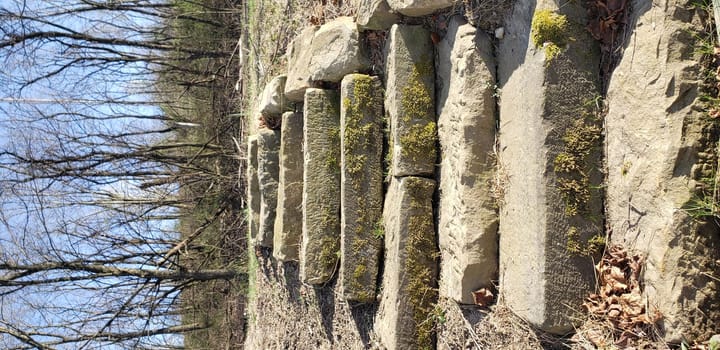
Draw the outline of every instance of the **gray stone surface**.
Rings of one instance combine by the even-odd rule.
[[[249,234],[253,241],[258,237],[260,212],[260,189],[258,179],[258,160],[257,135],[248,136],[247,158],[248,157],[246,173],[248,199],[248,213],[247,215]]]
[[[383,136],[383,88],[379,78],[358,74],[351,74],[344,78],[341,85],[341,242],[340,286],[344,299],[362,302],[374,302],[381,244],[381,223],[383,196],[383,168],[382,164]]]
[[[583,320],[581,302],[595,287],[593,260],[589,255],[597,254],[589,240],[594,237],[603,237],[600,185],[601,154],[599,121],[592,120],[594,102],[599,93],[599,48],[583,27],[587,21],[579,15],[568,16],[568,32],[574,39],[561,46],[560,54],[553,58],[546,56],[544,46],[537,47],[529,40],[532,17],[536,9],[535,0],[517,0],[512,16],[506,22],[506,36],[500,43],[498,55],[500,88],[502,92],[500,110],[500,167],[504,174],[504,203],[500,211],[500,288],[506,304],[517,314],[542,330],[558,334],[573,331],[573,321]],[[573,142],[586,139],[590,146],[585,157],[577,155],[573,146],[584,142]],[[576,4],[568,3],[562,7],[562,13],[585,14]],[[559,10],[553,0],[538,1],[537,9]]]
[[[432,13],[438,10],[452,6],[452,5],[458,1],[452,0],[388,0],[388,3],[392,9],[407,16],[424,16]]]
[[[436,258],[437,251],[432,204],[435,181],[429,179],[416,177],[393,177],[386,196],[383,214],[385,233],[385,258],[381,301],[375,323],[375,331],[385,349],[425,349],[434,347],[431,335],[433,323],[427,321],[437,300],[436,277],[438,268]]]
[[[260,102],[258,108],[261,114],[280,117],[287,109],[287,102],[284,93],[285,85],[287,77],[283,74],[272,79],[265,87],[261,95]]]
[[[340,99],[337,91],[316,89],[308,89],[305,96],[304,107],[304,176],[303,199],[303,234],[301,248],[300,273],[302,281],[312,284],[323,284],[331,279],[337,267],[340,248]]]
[[[370,69],[370,63],[359,40],[359,33],[358,28],[352,17],[339,17],[321,26],[313,38],[311,47],[310,76],[311,81],[319,81],[340,82],[346,74],[364,71]]]
[[[630,42],[611,79],[608,90],[607,143],[608,182],[607,195],[607,223],[612,232],[612,241],[647,256],[642,276],[648,302],[662,313],[666,341],[679,342],[681,338],[704,340],[717,332],[720,321],[720,284],[716,278],[720,267],[720,238],[716,224],[705,225],[689,216],[694,211],[685,209],[699,206],[697,202],[703,191],[694,192],[694,185],[704,181],[714,182],[717,165],[717,126],[713,129],[697,109],[702,70],[694,54],[692,33],[698,31],[696,13],[668,0],[654,1],[634,1]],[[712,196],[712,184],[704,192]]]
[[[260,195],[260,213],[258,234],[256,238],[255,244],[259,246],[268,247],[272,247],[277,204],[278,181],[279,175],[279,162],[280,130],[271,130],[263,128],[259,130],[257,137],[258,151],[258,176]]]
[[[305,90],[312,87],[310,77],[311,73],[309,69],[312,57],[312,44],[315,33],[319,30],[319,26],[313,26],[303,29],[301,32],[288,46],[288,72],[285,87],[285,96],[289,101],[296,102],[303,102]]]
[[[278,202],[275,225],[273,252],[274,257],[280,261],[297,261],[299,257],[300,244],[302,236],[302,221],[303,217],[302,208],[303,178],[303,117],[302,113],[287,112],[282,115],[282,122],[280,152],[280,162],[278,196]]]
[[[358,0],[359,2],[356,18],[356,22],[361,30],[386,30],[399,21],[399,16],[391,10],[386,0]]]
[[[487,34],[474,28],[459,17],[455,17],[449,22],[447,34],[437,47],[437,82],[439,89],[437,106],[439,143],[441,147],[439,221],[438,230],[441,258],[440,294],[457,302],[470,304],[474,302],[472,292],[482,288],[493,289],[493,281],[497,280],[498,253],[497,240],[498,218],[495,202],[492,197],[492,184],[495,174],[495,162],[493,154],[495,142],[496,111],[495,90],[495,63],[491,41]]]
[[[385,107],[390,119],[390,146],[389,153],[391,158],[390,175],[401,176],[433,175],[435,169],[437,130],[435,119],[435,95],[434,48],[428,31],[421,26],[392,25],[388,41],[388,52],[386,70],[386,92]]]

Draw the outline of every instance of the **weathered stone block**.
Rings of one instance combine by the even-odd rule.
[[[429,31],[420,26],[392,25],[388,41],[387,72],[385,107],[390,119],[390,173],[394,176],[406,176],[433,175],[436,156],[437,129],[435,119],[435,93],[434,50]]]
[[[383,139],[383,93],[382,84],[379,78],[356,74],[345,76],[341,85],[341,241],[341,260],[340,273],[342,294],[346,300],[365,302],[375,302],[375,295],[379,256],[381,247],[381,225],[383,194],[383,176],[382,161]]]
[[[706,339],[717,332],[720,321],[720,284],[716,278],[720,269],[720,237],[716,223],[694,218],[712,202],[717,173],[717,139],[719,131],[697,106],[703,70],[694,53],[698,49],[692,45],[703,30],[698,19],[699,13],[678,3],[665,0],[655,1],[635,1],[630,22],[635,25],[627,29],[632,35],[608,87],[608,113],[606,119],[607,134],[606,138],[608,174],[607,199],[607,223],[612,232],[612,241],[644,255],[646,259],[642,278],[649,304],[662,314],[666,341],[678,342],[682,339]]]
[[[247,158],[248,157],[246,173],[248,200],[248,213],[247,215],[249,235],[253,241],[258,237],[260,212],[260,189],[258,179],[258,148],[257,135],[248,136]]]
[[[260,213],[258,234],[255,243],[257,245],[267,247],[272,247],[273,242],[274,226],[276,213],[279,171],[279,160],[280,130],[261,129],[258,133],[257,137],[258,151],[258,178],[260,194]]]
[[[457,0],[388,0],[389,6],[396,11],[408,16],[423,16],[428,15],[438,10],[452,6]]]
[[[505,172],[504,203],[500,211],[500,287],[507,305],[516,313],[534,325],[548,332],[562,334],[573,330],[573,321],[581,320],[581,302],[596,287],[592,255],[598,255],[601,247],[597,245],[604,237],[602,224],[601,161],[601,121],[597,116],[595,102],[600,93],[599,80],[599,46],[585,29],[584,11],[578,4],[566,3],[560,11],[554,1],[544,0],[535,5],[536,0],[519,0],[506,24],[506,37],[501,41],[498,56],[501,95],[500,120],[500,167]],[[536,24],[531,32],[532,19],[547,21],[541,26]],[[549,27],[549,33],[537,30]]]
[[[446,37],[438,44],[437,73],[439,89],[437,105],[439,138],[441,149],[439,220],[438,230],[441,256],[440,294],[461,303],[470,304],[474,302],[472,292],[482,288],[492,288],[497,277],[498,253],[497,240],[498,218],[495,202],[492,197],[492,184],[495,174],[495,161],[493,155],[495,141],[496,114],[495,88],[495,63],[492,44],[487,34],[474,28],[459,17],[455,17],[450,21]]]
[[[260,102],[258,109],[261,114],[278,117],[287,110],[287,104],[284,92],[287,77],[283,74],[272,79],[265,87],[261,95]]]
[[[359,3],[356,18],[356,22],[361,30],[386,30],[399,21],[399,17],[396,13],[392,12],[386,0],[359,0]]]
[[[273,252],[275,258],[281,261],[297,261],[299,257],[300,244],[302,236],[302,225],[303,161],[303,115],[299,113],[288,112],[283,114],[282,121],[280,152],[280,163],[278,197],[278,202],[275,225]]]
[[[285,96],[289,101],[296,102],[303,102],[305,90],[312,86],[310,77],[311,73],[309,69],[312,57],[312,44],[315,33],[319,30],[319,26],[313,26],[303,29],[299,35],[288,45],[288,72],[285,87]]]
[[[370,66],[370,62],[365,53],[359,40],[359,34],[358,27],[352,17],[340,17],[322,25],[316,33],[312,41],[311,56],[312,56],[309,69],[311,73],[310,79],[314,81],[340,82],[346,74],[368,70]]]
[[[386,349],[423,349],[432,348],[432,331],[433,323],[428,321],[434,305],[437,300],[436,284],[437,266],[437,253],[432,204],[435,182],[429,179],[416,177],[394,177],[391,181],[385,201],[383,216],[385,232],[385,259],[382,295],[378,313],[376,317],[375,330]]]
[[[315,89],[308,89],[305,96],[304,107],[304,176],[303,199],[303,234],[301,248],[300,272],[302,281],[312,284],[323,284],[331,279],[337,267],[340,248],[340,101],[338,91]]]

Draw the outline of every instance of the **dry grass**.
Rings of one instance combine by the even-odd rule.
[[[510,12],[514,3],[514,0],[462,0],[465,8],[465,15],[471,24],[486,31],[491,31],[502,26],[506,15]]]

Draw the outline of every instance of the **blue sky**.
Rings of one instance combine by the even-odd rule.
[[[45,79],[35,79],[91,52],[80,47],[70,48],[49,42],[37,46],[15,47],[12,55],[0,50],[0,62],[4,62],[5,69],[0,72],[0,148],[26,152],[31,149],[34,156],[61,152],[71,154],[84,153],[83,146],[68,141],[74,135],[100,149],[112,150],[118,145],[108,144],[93,134],[154,130],[164,128],[161,122],[144,118],[120,117],[125,115],[150,116],[162,114],[159,107],[144,102],[152,101],[152,96],[141,90],[149,87],[154,75],[147,73],[147,63],[126,63],[99,70],[88,61]],[[58,254],[51,253],[47,246],[53,246],[68,257],[75,253],[81,255],[107,251],[110,240],[89,242],[81,237],[65,234],[71,232],[86,234],[92,229],[107,237],[137,236],[140,231],[150,239],[172,234],[175,223],[167,220],[129,225],[118,224],[127,218],[117,211],[108,211],[98,206],[72,203],[97,201],[111,195],[141,198],[172,195],[175,190],[171,187],[157,187],[154,193],[140,190],[136,179],[108,179],[110,183],[94,184],[84,180],[62,181],[43,180],[19,184],[7,183],[16,176],[1,165],[9,159],[0,155],[0,208],[4,224],[0,225],[0,258],[39,261],[56,258]],[[102,286],[96,283],[76,284],[56,288],[32,287],[19,294],[0,298],[0,321],[30,327],[34,322],[51,324],[72,320],[79,322],[89,314],[69,311],[79,305],[102,305],[115,302],[113,293],[98,293],[95,289]],[[67,0],[38,1],[2,0],[0,10],[17,11],[22,8],[25,15],[42,17],[53,24],[35,24],[39,30],[58,30],[59,26],[83,33],[137,40],[142,39],[141,35],[128,33],[122,26],[152,25],[153,21],[147,17],[122,13],[85,12],[81,14],[47,15],[58,10],[70,8],[79,1]],[[160,135],[144,135],[127,139],[138,143],[159,141]],[[87,330],[98,327],[101,321],[89,321],[75,326]],[[156,319],[151,322],[177,322],[177,319]],[[134,164],[121,162],[114,165],[131,168]],[[13,24],[0,18],[0,27]],[[52,327],[45,330],[65,332],[70,331]],[[168,342],[178,343],[179,337],[169,337]],[[121,280],[109,278],[104,283],[116,283]],[[172,209],[165,209],[157,214],[172,213]],[[35,81],[30,86],[23,86],[25,81]],[[118,103],[106,103],[107,98],[114,99]],[[0,345],[9,338],[1,337]],[[127,49],[128,54],[138,49]],[[125,209],[138,209],[139,205]]]

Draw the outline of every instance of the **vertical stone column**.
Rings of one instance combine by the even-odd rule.
[[[472,304],[474,300],[471,292],[484,288],[492,289],[497,276],[498,254],[497,239],[498,217],[492,191],[492,184],[495,174],[495,162],[494,155],[496,119],[495,86],[495,60],[491,41],[487,34],[474,28],[459,17],[455,17],[449,22],[447,36],[438,44],[437,73],[439,89],[437,107],[441,155],[439,217],[438,233],[442,257],[441,262],[440,294],[461,303]]]
[[[304,169],[303,208],[303,234],[301,248],[300,273],[303,281],[312,284],[323,284],[331,279],[337,267],[340,247],[340,106],[338,91],[315,89],[308,89],[305,94],[304,107]]]
[[[689,9],[678,3],[666,0],[654,1],[635,1],[628,30],[632,34],[623,56],[614,72],[608,88],[607,144],[607,223],[612,232],[612,241],[644,256],[643,281],[649,305],[662,313],[666,342],[678,342],[682,339],[706,339],[718,331],[720,320],[720,239],[716,218],[707,215],[716,200],[713,196],[717,182],[718,156],[717,144],[719,132],[717,122],[708,117],[701,102],[703,67],[695,53],[700,39],[714,33],[696,34],[704,31],[699,18],[701,9]]]
[[[255,244],[264,247],[272,247],[277,203],[277,198],[279,171],[279,158],[280,130],[261,129],[258,133],[257,139],[258,147],[258,176],[260,195],[260,213],[258,233]]]
[[[382,233],[381,221],[383,197],[383,178],[382,159],[383,137],[383,88],[379,78],[358,74],[351,74],[344,77],[341,86],[341,252],[340,284],[343,297],[347,300],[363,302],[374,302]]]
[[[253,242],[258,236],[260,212],[260,189],[258,179],[258,148],[257,135],[248,136],[247,158],[248,157],[246,174],[248,185],[247,183],[248,199],[248,222],[249,236]]]
[[[434,111],[435,95],[434,51],[429,31],[420,26],[392,25],[388,42],[386,95],[385,106],[390,119],[390,171],[392,176],[433,176],[436,158],[436,150],[437,130]]]
[[[303,115],[299,113],[287,112],[282,115],[282,123],[280,153],[280,163],[278,197],[278,202],[275,225],[273,252],[275,258],[281,261],[297,261],[299,257],[300,243],[302,236],[302,204],[303,182]]]
[[[433,347],[432,327],[433,323],[428,321],[437,297],[436,286],[437,264],[436,257],[437,253],[432,204],[435,181],[429,179],[416,177],[392,178],[386,199],[383,216],[385,231],[385,265],[383,282],[382,297],[376,319],[375,330],[386,349],[425,349]]]
[[[507,22],[505,39],[501,41],[498,55],[500,83],[502,92],[500,112],[500,160],[507,182],[504,186],[504,204],[500,212],[500,280],[505,302],[513,311],[542,330],[562,334],[573,330],[573,320],[580,320],[581,302],[594,289],[595,280],[592,255],[598,255],[604,235],[602,224],[601,161],[601,122],[596,116],[595,102],[600,93],[599,80],[599,46],[584,28],[586,11],[579,4],[567,3],[559,10],[554,1],[517,0],[512,17]]]

